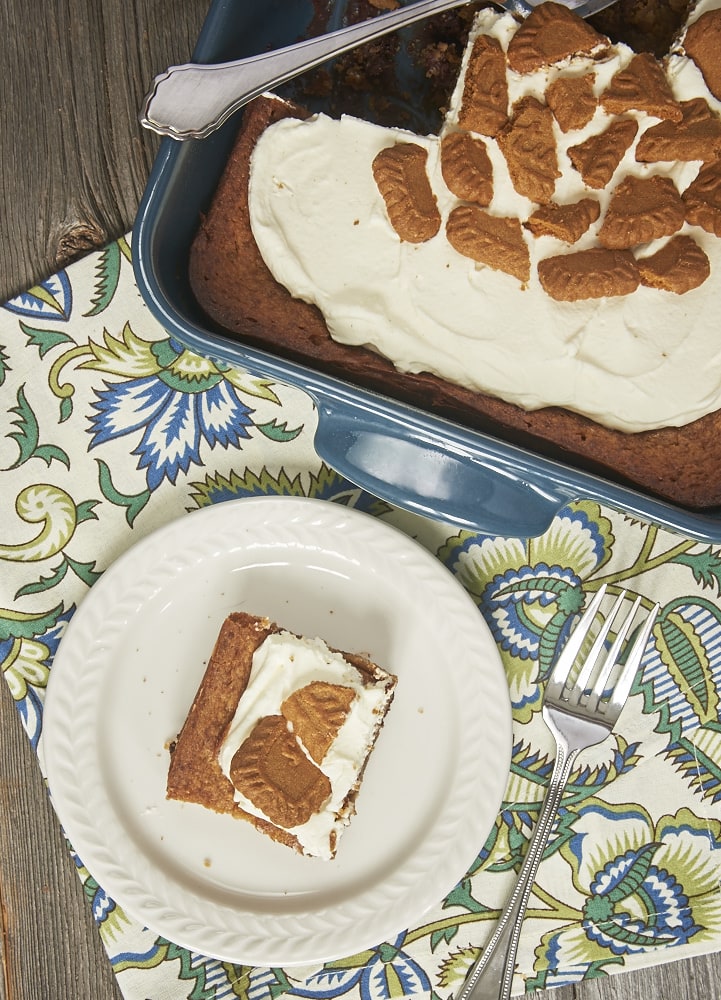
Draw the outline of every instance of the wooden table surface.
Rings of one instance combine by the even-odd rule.
[[[137,110],[151,77],[168,65],[188,59],[207,9],[207,0],[61,0],[29,6],[26,0],[4,0],[0,7],[0,64],[3,68],[0,112],[0,301],[6,300],[82,254],[130,230],[157,145],[156,139],[137,125]],[[48,802],[41,775],[5,683],[0,684],[0,1000],[98,1000],[121,997],[58,825]],[[556,1000],[696,1000],[721,996],[721,957],[713,955],[536,994]]]

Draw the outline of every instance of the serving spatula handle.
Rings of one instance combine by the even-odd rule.
[[[470,0],[417,0],[415,2],[365,21],[279,49],[231,62],[207,65],[191,63],[171,67],[155,78],[152,88],[145,98],[140,118],[141,124],[151,130],[177,139],[204,138],[225,122],[234,112],[254,98],[309,69],[313,68],[366,42],[440,12],[466,4]],[[525,12],[529,9],[522,0],[509,0],[509,5]]]

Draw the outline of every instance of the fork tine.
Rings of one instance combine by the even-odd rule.
[[[617,597],[611,610],[604,620],[600,629],[585,660],[582,668],[574,682],[574,690],[577,694],[577,698],[583,703],[587,700],[585,696],[586,688],[592,673],[595,669],[606,642],[607,637],[618,611],[626,596],[626,592],[622,590]]]
[[[547,694],[555,698],[560,698],[574,664],[605,595],[607,585],[603,583],[584,612],[575,628],[568,639],[558,658],[547,683]]]
[[[587,700],[589,710],[596,710],[603,696],[610,675],[620,656],[629,629],[634,620],[642,598],[638,595],[630,611],[625,617],[617,631],[616,637],[605,659],[603,666],[596,679],[592,691]],[[618,608],[627,595],[625,589],[620,594],[609,617],[609,624],[614,618]]]
[[[637,674],[652,630],[659,610],[659,606],[657,602],[649,613],[641,631],[634,641],[632,648],[607,704],[605,714],[609,721],[614,722],[620,713],[629,696],[633,684]]]

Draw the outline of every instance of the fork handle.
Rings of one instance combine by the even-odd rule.
[[[579,749],[559,746],[544,804],[515,886],[493,934],[476,964],[472,967],[456,1000],[510,1000],[517,951],[523,920],[531,894],[537,872],[555,822],[562,796]]]

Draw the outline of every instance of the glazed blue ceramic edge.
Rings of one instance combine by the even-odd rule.
[[[163,139],[140,205],[133,233],[133,264],[138,288],[152,314],[169,333],[189,349],[215,360],[242,367],[252,374],[297,386],[311,396],[320,415],[314,444],[321,458],[352,482],[398,507],[491,535],[534,537],[544,533],[559,510],[573,499],[589,498],[604,502],[633,516],[704,541],[721,541],[721,514],[692,513],[430,414],[241,343],[207,328],[191,303],[187,277],[187,255],[198,217],[214,189],[232,143],[236,120],[207,140],[182,143]],[[221,43],[228,44],[228,20],[238,12],[234,0],[216,0],[210,9],[193,56],[196,61],[213,61]]]

